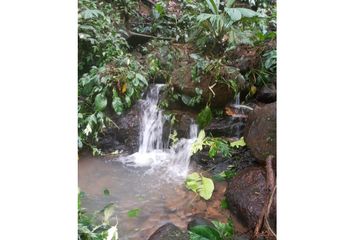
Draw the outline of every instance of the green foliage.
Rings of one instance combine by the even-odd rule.
[[[178,140],[177,133],[177,131],[175,130],[174,129],[172,133],[170,133],[169,138],[171,140],[171,144],[174,145],[178,142],[179,138]]]
[[[81,191],[78,196],[78,240],[118,240],[118,232],[117,225],[109,225],[109,221],[113,214],[114,213],[115,205],[111,203],[106,206],[100,211],[92,215],[86,213],[85,209],[81,207],[81,201],[84,195]]]
[[[236,172],[233,165],[229,165],[231,166],[228,166],[227,170],[223,171],[218,174],[214,175],[213,178],[216,181],[224,181],[232,179],[236,174]]]
[[[193,173],[188,175],[185,182],[185,185],[187,189],[191,190],[196,193],[201,197],[206,200],[210,199],[214,190],[214,185],[213,181],[209,178],[204,177],[200,174],[196,172]]]
[[[203,129],[211,122],[212,118],[212,114],[211,110],[209,106],[207,106],[198,114],[197,118],[197,122],[199,126],[199,128]]]
[[[228,204],[225,198],[223,199],[222,200],[220,204],[220,207],[223,209],[228,209]]]
[[[233,227],[231,220],[230,220],[226,223],[222,223],[218,221],[212,221],[212,222],[214,226],[202,225],[198,225],[191,228],[189,232],[190,240],[231,240],[234,234]]]
[[[99,5],[97,1],[90,0],[79,0],[78,27],[78,65],[79,77],[90,70],[93,66],[99,67],[102,66],[107,62],[111,61],[114,57],[123,55],[124,51],[127,47],[127,43],[123,37],[126,33],[122,29],[118,30],[116,26],[120,23],[120,17],[109,2],[101,2]]]
[[[246,144],[244,140],[244,137],[242,137],[238,140],[230,143],[231,148],[232,147],[236,147],[237,148],[241,147],[246,146]]]
[[[133,102],[140,98],[142,92],[148,84],[142,67],[135,59],[128,55],[127,56],[118,58],[112,63],[99,68],[93,67],[89,73],[83,75],[79,80],[79,107],[78,105],[79,149],[86,145],[92,149],[94,154],[101,154],[95,145],[99,140],[99,134],[105,129],[108,124],[115,124],[108,117],[106,113],[109,109],[113,109],[117,115],[122,114],[124,110],[129,108]]]
[[[216,52],[225,49],[226,45],[233,46],[240,44],[252,44],[253,33],[250,31],[242,29],[242,18],[249,18],[262,17],[262,15],[250,9],[242,8],[233,8],[232,5],[234,1],[228,1],[225,7],[221,7],[222,3],[218,0],[205,0],[208,12],[202,12],[196,17],[197,23],[193,29],[194,34],[193,34],[192,38],[200,49],[209,50],[213,50]]]
[[[136,209],[129,210],[127,214],[129,216],[127,217],[135,218],[133,217],[138,217],[140,214],[141,209],[139,208],[134,208]]]

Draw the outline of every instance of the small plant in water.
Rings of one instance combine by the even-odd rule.
[[[107,205],[100,211],[92,215],[87,213],[85,209],[81,205],[81,201],[84,195],[84,192],[79,192],[78,199],[78,240],[118,240],[118,229],[117,227],[118,223],[118,219],[116,225],[110,225],[109,221],[113,214],[115,209],[115,204],[112,203]]]

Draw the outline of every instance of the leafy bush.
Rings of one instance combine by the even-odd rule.
[[[127,34],[122,29],[118,30],[117,27],[120,22],[120,17],[111,4],[106,2],[99,2],[91,0],[79,0],[78,27],[78,64],[79,78],[85,73],[90,71],[92,66],[99,67],[112,60],[114,57],[123,55],[124,51],[128,45],[122,35]]]
[[[199,132],[198,137],[192,146],[192,154],[194,154],[198,152],[199,151],[203,150],[204,145],[205,146],[209,147],[209,153],[208,153],[210,158],[215,158],[219,151],[224,157],[231,157],[230,148],[234,147],[238,148],[246,145],[246,144],[243,137],[240,139],[236,141],[230,143],[227,141],[221,138],[206,137],[205,132],[203,129]]]
[[[106,114],[111,108],[118,115],[122,114],[124,110],[129,108],[135,100],[139,99],[143,91],[148,84],[142,66],[131,56],[127,54],[124,57],[116,58],[116,61],[99,68],[93,67],[89,73],[85,74],[79,80],[79,97],[78,116],[79,138],[78,140],[79,148],[81,148],[85,145],[90,147],[93,151],[93,154],[100,154],[100,150],[95,146],[99,140],[99,134],[105,129],[107,124],[115,124]]]
[[[211,50],[215,53],[222,51],[229,45],[234,46],[238,44],[251,44],[253,33],[249,31],[242,30],[241,26],[238,24],[242,18],[247,18],[260,17],[260,14],[250,9],[242,8],[233,8],[234,0],[227,1],[226,6],[223,6],[219,0],[204,0],[208,7],[208,12],[202,12],[197,17],[197,25],[194,26],[192,40],[195,41],[198,47],[203,50]]]

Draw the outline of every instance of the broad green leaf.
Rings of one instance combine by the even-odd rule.
[[[128,211],[127,215],[129,216],[127,217],[138,217],[140,214],[141,209],[140,208],[136,208],[134,209],[133,209],[129,211]]]
[[[95,100],[95,107],[96,111],[102,111],[106,108],[107,104],[107,98],[103,95],[105,94],[99,93],[101,94],[96,95]]]
[[[230,17],[234,22],[240,20],[242,17],[242,15],[240,11],[236,8],[225,8],[225,11]]]
[[[258,17],[262,16],[258,13],[250,9],[244,8],[237,8],[237,10],[241,13],[243,17],[249,17],[247,18],[258,16]]]
[[[208,4],[209,8],[214,14],[218,14],[218,13],[220,2],[219,0],[206,0],[207,4]]]
[[[148,83],[145,77],[139,73],[135,73],[137,74],[135,75],[138,80],[147,86],[148,84]]]
[[[244,140],[244,137],[242,137],[238,140],[230,143],[231,148],[232,147],[236,147],[237,148],[241,147],[246,146],[246,144]]]
[[[220,236],[217,230],[212,227],[205,225],[198,225],[191,228],[190,231],[196,234],[209,240],[223,240]]]
[[[214,15],[211,14],[203,13],[197,16],[197,20],[198,22],[202,22],[212,17]]]
[[[231,8],[235,1],[236,0],[227,0],[226,6],[227,8]]]
[[[204,141],[205,137],[205,131],[203,130],[201,130],[198,135],[198,137],[196,141],[192,144],[192,149],[191,147],[192,154],[196,154],[195,153],[202,150],[203,148]]]
[[[120,97],[116,96],[118,97],[114,97],[112,102],[112,106],[114,110],[118,115],[122,114],[124,108],[123,105],[122,101],[121,101]]]
[[[197,118],[197,122],[200,128],[202,129],[206,127],[211,122],[212,118],[212,114],[211,110],[209,106],[207,106],[198,114]]]
[[[213,181],[209,178],[204,177],[200,174],[196,172],[193,173],[188,175],[186,179],[185,184],[186,188],[195,192],[199,195],[206,200],[210,199],[214,190],[214,186]]]
[[[199,187],[198,192],[200,196],[206,200],[209,200],[211,197],[214,190],[214,186],[213,181],[209,178],[208,178],[201,176],[202,181],[202,185]]]

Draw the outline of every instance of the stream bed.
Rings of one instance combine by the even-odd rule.
[[[224,193],[226,189],[227,182],[215,182],[215,189],[212,198],[208,201],[203,200],[193,192],[189,191],[185,188],[183,179],[168,180],[160,177],[162,173],[157,171],[147,174],[146,168],[140,168],[128,167],[118,161],[115,161],[115,157],[93,157],[88,154],[81,154],[79,162],[79,186],[81,191],[85,192],[85,196],[82,201],[82,205],[91,213],[101,210],[104,206],[110,203],[115,203],[117,207],[113,219],[117,216],[119,235],[120,239],[125,240],[131,239],[140,240],[145,240],[158,228],[167,222],[171,222],[182,229],[186,229],[189,221],[196,215],[210,219],[226,222],[230,215],[227,209],[221,209],[221,202],[224,197]],[[133,209],[140,209],[140,214],[136,217],[128,217],[128,211]],[[190,173],[198,168],[191,162]],[[104,189],[109,189],[110,195],[104,195]],[[203,175],[207,176],[207,172]]]

